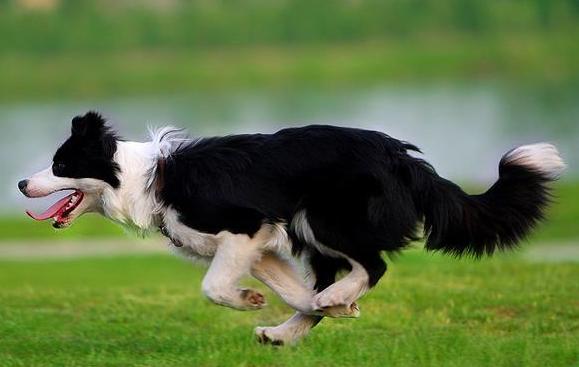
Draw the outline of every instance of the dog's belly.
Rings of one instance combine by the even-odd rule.
[[[179,219],[179,212],[172,208],[167,208],[163,216],[164,225],[163,228],[164,235],[170,239],[172,243],[172,247],[176,253],[188,257],[193,257],[208,260],[214,257],[215,253],[220,242],[221,234],[228,232],[224,231],[216,234],[205,233],[194,229],[182,223]],[[263,236],[262,243],[262,251],[268,251],[276,253],[285,257],[291,257],[291,243],[288,237],[285,223],[277,223],[275,224],[263,224],[257,235]]]
[[[173,245],[178,253],[187,256],[191,256],[203,258],[212,258],[215,254],[218,242],[217,235],[210,234],[201,232],[187,226],[180,222],[178,212],[172,208],[168,208],[165,212],[163,218],[165,235],[170,238]]]

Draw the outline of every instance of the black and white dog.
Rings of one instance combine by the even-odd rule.
[[[166,128],[153,132],[151,141],[140,143],[120,140],[99,114],[91,112],[72,119],[72,134],[56,152],[51,166],[17,185],[27,197],[42,197],[61,190],[75,190],[72,194],[59,201],[42,214],[28,213],[37,220],[52,219],[55,227],[64,228],[84,212],[98,212],[114,221],[143,233],[159,230],[171,239],[171,247],[181,254],[207,260],[210,264],[202,285],[203,293],[215,303],[243,310],[258,309],[265,305],[265,298],[255,290],[239,288],[238,282],[248,273],[267,285],[298,313],[277,327],[258,327],[255,332],[261,341],[277,344],[293,342],[304,336],[324,317],[356,317],[359,313],[356,301],[378,282],[387,269],[381,253],[402,251],[423,229],[427,249],[455,255],[490,256],[494,251],[513,248],[542,219],[550,198],[549,183],[559,177],[565,166],[554,146],[543,143],[519,147],[508,152],[499,163],[499,180],[482,195],[469,195],[451,182],[439,176],[428,162],[407,153],[419,151],[417,147],[379,132],[328,126],[313,126],[285,129],[276,133],[188,139],[178,129]],[[336,274],[345,270],[347,274],[338,280]]]

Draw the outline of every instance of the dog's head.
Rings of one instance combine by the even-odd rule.
[[[117,188],[120,184],[118,177],[119,168],[114,159],[118,139],[98,113],[89,112],[83,116],[77,116],[72,121],[71,135],[60,147],[56,152],[51,166],[27,179],[20,181],[17,185],[23,194],[30,198],[43,197],[62,190],[74,190],[73,193],[60,200],[44,212],[40,214],[27,213],[36,220],[53,219],[53,227],[60,228],[68,226],[74,219],[87,212],[102,212],[102,196],[104,191]]]

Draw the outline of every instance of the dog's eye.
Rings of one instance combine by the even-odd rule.
[[[67,166],[63,163],[54,163],[53,166],[53,173],[56,175],[63,172],[66,167]]]

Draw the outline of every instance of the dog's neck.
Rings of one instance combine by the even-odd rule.
[[[156,180],[158,162],[162,158],[152,142],[141,143],[137,142],[118,141],[114,159],[120,168],[119,176],[120,182],[120,188],[107,190],[102,194],[102,206],[104,215],[130,229],[144,235],[158,228],[161,223],[161,218],[163,207],[157,199]]]

